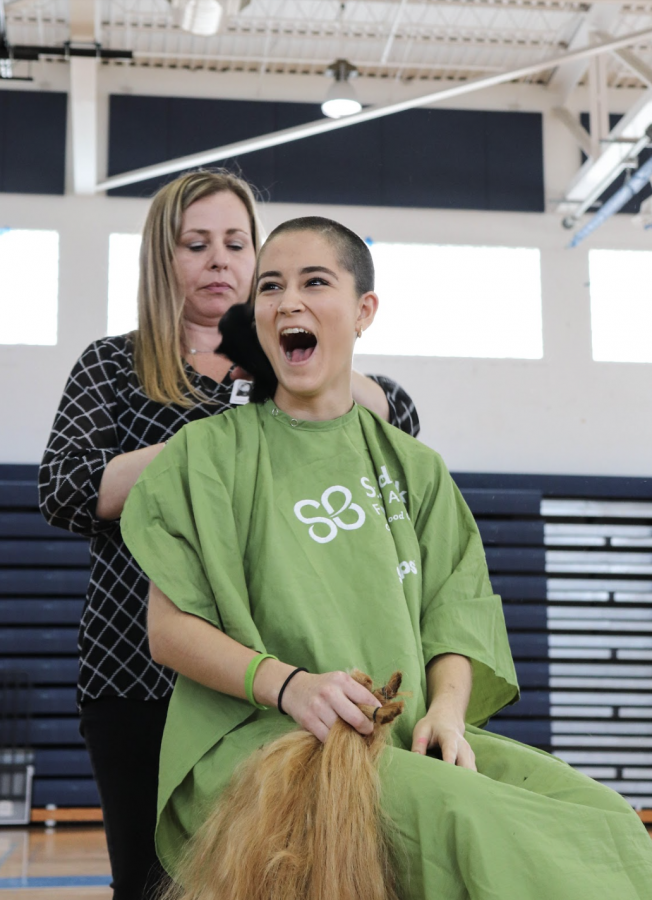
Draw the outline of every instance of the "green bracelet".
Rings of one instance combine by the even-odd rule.
[[[276,656],[266,653],[260,653],[250,661],[246,670],[244,683],[246,699],[253,706],[258,709],[265,710],[270,707],[258,703],[255,699],[253,692],[253,685],[256,672],[259,665],[266,659],[270,659],[279,660]]]

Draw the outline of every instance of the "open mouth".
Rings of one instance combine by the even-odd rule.
[[[312,333],[302,328],[285,328],[280,335],[280,342],[282,350],[287,360],[292,363],[299,363],[307,361],[312,355],[317,345],[317,339]]]

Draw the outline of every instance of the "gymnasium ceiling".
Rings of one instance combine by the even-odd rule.
[[[195,37],[178,27],[170,0],[96,0],[95,38],[105,50],[132,50],[132,61],[108,60],[103,65],[175,69],[287,74],[293,77],[322,73],[337,58],[344,57],[358,67],[361,78],[457,83],[518,68],[589,44],[598,32],[616,37],[652,28],[652,1],[620,3],[597,0],[593,3],[570,0],[223,0],[224,13],[218,33],[210,37]],[[7,35],[11,44],[59,46],[75,38],[75,16],[87,17],[94,0],[4,0]],[[585,82],[590,64],[586,61],[575,65],[543,70],[520,80],[555,88],[567,97],[574,87]],[[607,87],[635,90],[645,90],[647,81],[618,55],[605,54]],[[628,50],[652,70],[652,35],[631,44]],[[26,72],[30,63],[15,63],[15,74]]]
[[[179,12],[190,0],[0,0],[0,29],[13,50],[14,62],[4,60],[0,45],[0,74],[29,77],[32,66],[69,65],[75,193],[90,193],[164,174],[160,165],[100,181],[97,169],[97,63],[136,75],[140,72],[170,70],[282,75],[291,80],[293,99],[301,99],[312,75],[322,75],[336,59],[348,59],[366,83],[412,85],[412,99],[367,108],[343,121],[323,120],[165,163],[165,173],[218,160],[386,115],[510,81],[528,82],[533,92],[551,98],[547,105],[587,157],[563,194],[552,204],[570,228],[623,172],[640,166],[639,154],[652,143],[652,0],[578,2],[574,0],[220,0],[224,12],[216,35],[197,37],[179,27]],[[609,118],[611,92],[619,90],[626,112],[613,128]],[[590,110],[590,131],[579,124],[577,108]],[[571,100],[576,88],[586,86],[581,106]]]

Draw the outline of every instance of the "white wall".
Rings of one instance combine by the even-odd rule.
[[[454,470],[629,475],[652,474],[652,365],[592,362],[588,281],[589,248],[651,249],[649,232],[636,231],[625,216],[610,221],[576,250],[564,250],[568,237],[555,215],[347,207],[312,207],[276,204],[263,208],[263,219],[268,229],[286,218],[311,211],[335,217],[374,240],[540,247],[542,258],[544,359],[531,361],[360,356],[358,363],[368,370],[394,376],[415,398],[422,422],[422,439],[440,451]],[[105,334],[109,233],[139,231],[147,209],[146,201],[99,197],[0,195],[0,227],[51,228],[60,232],[59,342],[55,347],[0,346],[0,422],[0,462],[38,462],[68,371],[86,344]],[[100,148],[105,146],[107,96],[111,91],[275,99],[301,99],[284,86],[297,80],[245,78],[216,86],[220,76],[202,77],[176,72],[146,73],[138,83],[117,69],[101,69]],[[548,203],[561,196],[578,163],[578,150],[561,126],[548,112],[556,99],[528,86],[508,86],[448,106],[506,109],[543,109],[546,193]],[[37,81],[33,87],[66,90],[65,67],[49,67],[47,82]],[[636,97],[613,95],[612,111],[623,111]],[[383,85],[384,94],[363,99],[379,101],[408,88]],[[323,86],[318,78],[308,86],[317,100]],[[38,277],[38,259],[24,277]],[[100,152],[100,176],[105,172],[105,152]],[[0,302],[20,302],[20,298],[2,296]],[[588,108],[578,94],[577,109]]]

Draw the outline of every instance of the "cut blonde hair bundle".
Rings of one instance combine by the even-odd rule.
[[[389,735],[388,726],[403,710],[403,702],[394,700],[400,686],[401,674],[396,672],[384,687],[372,692],[383,705],[359,707],[375,724],[373,733],[364,737],[340,719],[333,725],[325,745],[307,731],[297,730],[278,739],[253,754],[236,773],[210,816],[190,843],[176,873],[179,884],[167,888],[163,900],[396,900],[386,825],[381,812],[378,762]],[[354,670],[353,678],[373,691],[370,677]]]

